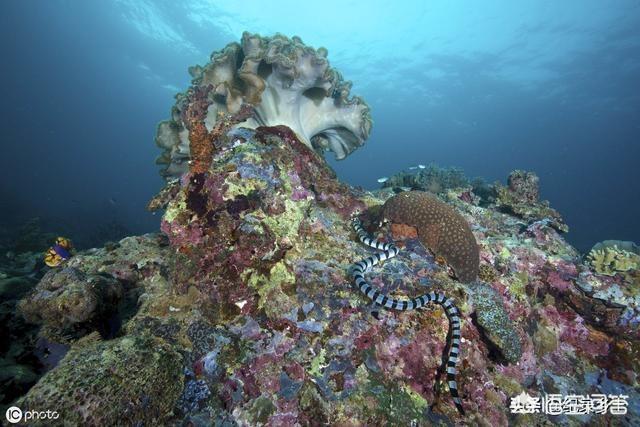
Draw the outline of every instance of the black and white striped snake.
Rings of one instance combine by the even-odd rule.
[[[464,410],[458,392],[455,376],[457,372],[456,367],[459,358],[461,335],[461,323],[459,311],[451,299],[446,297],[443,293],[432,292],[415,298],[401,300],[388,297],[368,284],[363,275],[382,261],[395,257],[399,253],[399,249],[391,243],[383,243],[371,238],[363,228],[361,221],[357,218],[353,218],[352,223],[360,241],[366,245],[381,251],[352,265],[350,270],[353,280],[360,291],[376,304],[387,309],[403,311],[418,309],[432,302],[440,305],[445,309],[451,328],[451,339],[446,366],[447,380],[451,395],[458,411],[464,415]]]

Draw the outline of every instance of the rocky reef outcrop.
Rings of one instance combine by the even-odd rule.
[[[123,296],[123,285],[113,277],[100,275],[88,275],[72,267],[67,267],[60,270],[50,270],[40,281],[33,291],[20,302],[18,309],[28,322],[42,325],[47,330],[55,334],[67,334],[74,333],[74,329],[108,314],[109,310],[116,306]]]
[[[364,143],[370,133],[372,122],[367,104],[360,97],[350,97],[351,82],[344,80],[337,70],[329,66],[326,49],[306,46],[299,37],[289,38],[279,34],[270,38],[245,32],[240,43],[232,43],[211,55],[211,61],[207,65],[191,67],[192,85],[186,92],[177,95],[170,119],[159,124],[155,141],[164,151],[157,161],[164,166],[162,173],[166,178],[177,178],[189,168],[189,161],[201,154],[199,150],[205,149],[204,158],[211,154],[206,149],[212,144],[194,144],[200,134],[214,131],[222,116],[237,115],[245,104],[253,106],[254,114],[243,118],[238,125],[247,128],[283,125],[291,129],[302,143],[320,152],[331,150],[337,159],[343,159]],[[189,122],[194,113],[202,116],[202,127],[194,126]],[[197,112],[188,110],[196,96],[202,101]]]
[[[547,222],[559,232],[568,232],[569,228],[562,218],[559,212],[551,207],[548,201],[540,199],[539,177],[532,171],[515,170],[510,173],[507,179],[507,187],[500,183],[488,184],[481,178],[470,179],[465,176],[463,170],[455,167],[443,168],[433,164],[412,167],[390,177],[382,184],[382,188],[392,189],[396,192],[419,190],[442,196],[451,190],[459,191],[461,199],[487,207],[492,207],[521,218],[530,224],[542,220]]]
[[[509,176],[507,182],[507,187],[497,184],[495,188],[497,193],[497,198],[496,203],[499,208],[516,215],[530,222],[541,220],[548,221],[550,225],[560,232],[568,232],[569,228],[556,210],[550,207],[549,202],[545,200],[539,200],[539,179],[535,173],[527,171],[515,170]]]
[[[390,177],[382,184],[382,188],[394,188],[399,191],[416,190],[425,191],[434,194],[439,194],[455,188],[465,188],[471,186],[471,182],[465,175],[462,169],[453,167],[443,168],[433,163],[426,165],[414,166],[407,170],[397,173]]]
[[[375,224],[375,212],[395,193],[390,189],[368,192],[340,183],[321,158],[286,127],[260,127],[256,129],[230,128],[217,142],[207,173],[188,173],[165,189],[151,205],[165,208],[161,229],[169,241],[153,235],[127,238],[114,247],[82,252],[47,276],[66,275],[65,269],[75,268],[87,275],[108,275],[138,292],[134,309],[115,338],[96,338],[95,333],[73,341],[70,352],[18,402],[26,407],[44,405],[77,422],[114,423],[120,420],[108,405],[128,413],[132,422],[205,424],[229,422],[252,425],[330,424],[435,423],[486,425],[603,422],[636,423],[640,414],[631,403],[627,416],[599,415],[550,417],[544,414],[511,414],[510,399],[518,395],[621,393],[637,399],[638,314],[632,298],[620,299],[617,293],[638,294],[617,277],[599,274],[544,220],[524,227],[518,217],[462,199],[458,190],[449,190],[439,199],[466,220],[479,248],[479,281],[463,284],[402,223],[371,229],[380,240],[393,240],[404,249],[369,276],[371,284],[391,295],[415,295],[436,289],[455,299],[463,320],[458,386],[467,415],[458,416],[440,371],[448,321],[439,308],[407,313],[378,312],[349,282],[348,266],[369,253],[357,240],[348,220],[353,212],[360,211]],[[96,408],[90,417],[82,408]],[[609,292],[595,293],[606,286]]]
[[[78,340],[57,367],[47,374],[17,403],[21,409],[38,411],[47,408],[60,414],[59,423],[66,425],[134,425],[141,423],[153,425],[166,418],[166,411],[179,397],[183,387],[182,358],[179,352],[166,342],[148,335],[133,334],[107,341],[97,339],[97,333]],[[48,419],[45,424],[53,424]]]
[[[287,69],[279,64],[260,74],[271,53],[290,53],[291,64],[311,64],[323,52],[306,50],[298,42],[277,36],[268,40],[245,34],[242,45],[232,45],[216,64],[194,71],[197,87],[178,100],[173,121],[160,126],[159,133],[177,131],[167,140],[169,175],[176,175],[148,206],[163,211],[160,234],[127,237],[114,245],[82,252],[52,270],[21,304],[38,301],[43,305],[41,317],[23,308],[25,315],[45,324],[46,337],[64,339],[69,351],[15,404],[25,409],[45,408],[60,412],[60,423],[107,425],[381,425],[483,425],[610,424],[637,425],[640,421],[638,385],[640,332],[639,291],[619,274],[603,274],[571,247],[550,221],[532,216],[527,222],[494,204],[483,205],[471,188],[448,188],[429,198],[425,208],[447,209],[437,245],[423,244],[419,228],[431,224],[420,209],[424,202],[384,213],[383,204],[397,195],[391,188],[370,192],[341,183],[311,144],[293,127],[239,121],[260,108],[247,102],[265,94],[259,79],[282,76]],[[402,250],[366,277],[369,283],[394,298],[440,291],[454,300],[462,318],[457,384],[466,416],[459,415],[449,396],[443,362],[448,322],[440,307],[410,312],[387,312],[375,307],[350,283],[349,266],[371,254],[356,238],[349,219],[357,211],[378,241],[394,241]],[[537,397],[547,395],[625,394],[629,403],[626,414],[551,415],[540,412],[514,414],[509,409],[511,399],[524,393]],[[121,289],[121,298],[101,298],[119,323],[110,331],[101,329],[92,306],[92,280],[99,280],[101,289]],[[198,151],[196,167],[177,166],[184,146],[209,143]],[[76,294],[81,315],[70,316],[54,302]],[[520,206],[540,207],[534,193],[510,189]],[[244,69],[243,85],[201,86],[200,81],[225,82]],[[464,251],[474,264],[458,264],[457,249]],[[377,228],[381,213],[392,223]],[[535,181],[523,180],[531,190]]]

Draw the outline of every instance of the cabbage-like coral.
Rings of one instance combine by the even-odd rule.
[[[622,245],[627,242],[605,241],[594,246],[587,256],[587,259],[595,271],[599,274],[612,276],[620,272],[626,272],[640,269],[640,254],[634,251],[633,248],[637,250],[637,246],[633,245]],[[607,242],[613,242],[608,245]]]
[[[161,174],[166,177],[178,177],[188,169],[188,161],[196,154],[210,157],[211,140],[206,133],[215,129],[222,115],[236,115],[245,104],[255,106],[255,115],[236,125],[249,128],[284,125],[292,129],[300,141],[319,152],[333,151],[337,159],[345,158],[366,140],[370,132],[372,122],[367,104],[360,97],[349,97],[351,83],[343,80],[339,72],[329,66],[326,49],[306,46],[298,37],[288,38],[278,33],[271,38],[245,32],[240,43],[231,43],[221,51],[212,54],[210,62],[204,66],[191,67],[192,85],[189,90],[176,96],[177,101],[172,110],[171,119],[160,123],[157,130],[156,142],[164,151],[157,163],[167,165]],[[207,101],[203,109],[200,101],[199,115],[203,120],[192,123],[194,94]],[[210,144],[199,144],[200,151],[194,152],[194,140],[203,140]],[[189,134],[198,132],[198,139]],[[198,123],[204,123],[205,129]]]
[[[452,268],[461,282],[470,282],[477,278],[479,270],[479,248],[467,221],[455,209],[436,198],[424,192],[415,191],[401,193],[387,200],[383,208],[382,216],[393,223],[409,225],[416,228],[421,242],[438,256],[442,256]]]

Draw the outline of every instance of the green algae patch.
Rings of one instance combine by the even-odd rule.
[[[295,285],[295,276],[287,267],[283,261],[280,261],[271,268],[268,275],[264,275],[254,271],[248,278],[248,286],[257,290],[259,297],[258,309],[264,309],[269,318],[274,319],[280,319],[297,306],[283,290],[288,287]]]
[[[112,425],[157,424],[168,418],[183,388],[182,356],[162,340],[148,335],[132,335],[108,341],[87,337],[74,346],[56,368],[46,374],[17,404],[23,410],[40,410],[44,408],[58,412],[65,423],[72,425]]]
[[[224,196],[225,200],[229,200],[233,199],[237,196],[243,195],[247,195],[252,192],[264,190],[267,186],[265,182],[261,180],[253,178],[242,179],[238,176],[233,178],[227,178],[224,183],[228,186]]]
[[[409,398],[411,402],[411,406],[416,409],[420,411],[424,411],[428,409],[429,405],[428,401],[425,398],[405,384],[403,384],[400,389],[402,393],[405,393]]]
[[[312,359],[310,368],[308,370],[309,374],[313,377],[322,377],[322,370],[327,366],[326,359],[326,352],[324,348],[322,348],[319,354]]]
[[[303,201],[294,201],[287,199],[284,200],[285,209],[284,213],[276,216],[268,216],[264,218],[264,222],[275,234],[281,238],[288,238],[292,243],[299,240],[298,230],[301,222],[305,216],[305,213],[311,203],[307,200]]]
[[[395,420],[400,424],[409,425],[416,420],[420,420],[424,418],[425,411],[428,407],[428,403],[418,394],[412,391],[408,391],[408,386],[394,382],[390,385],[384,387],[382,383],[375,390],[374,395],[378,404],[377,411],[382,419],[391,419]],[[377,380],[373,380],[372,385],[377,384]]]
[[[370,371],[362,364],[356,370],[355,377],[360,386],[358,392],[350,396],[347,400],[349,407],[359,408],[365,413],[369,413],[375,420],[393,420],[395,425],[411,425],[417,421],[423,420],[429,409],[429,404],[427,400],[408,386],[399,382],[391,381],[385,381],[382,375]]]
[[[504,246],[499,253],[498,256],[501,261],[506,262],[510,260],[512,256],[512,255],[507,246]]]
[[[508,288],[512,295],[513,295],[520,300],[526,300],[526,286],[529,280],[528,273],[525,271],[517,271],[513,276],[513,280],[509,284]]]
[[[500,373],[496,373],[493,381],[494,381],[495,386],[504,391],[507,396],[517,396],[523,389],[521,385],[514,379],[504,375]]]
[[[164,220],[170,223],[174,221],[180,213],[184,212],[187,208],[186,202],[182,194],[176,201],[169,203],[163,217]]]
[[[253,425],[262,424],[266,423],[271,415],[276,411],[276,407],[272,401],[267,397],[263,395],[255,399],[248,412],[249,412],[250,420]]]
[[[558,348],[559,345],[558,338],[552,327],[548,325],[542,323],[538,323],[536,331],[534,333],[532,338],[534,346],[534,350],[537,356],[541,357],[554,351]]]

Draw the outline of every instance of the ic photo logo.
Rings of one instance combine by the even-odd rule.
[[[6,414],[6,420],[13,424],[20,422],[23,414],[21,409],[15,406],[14,406],[7,408]]]
[[[19,407],[13,406],[8,408],[5,415],[8,422],[12,424],[15,424],[21,421],[40,420],[55,420],[59,418],[59,412],[50,410],[42,411],[30,410],[23,412]]]

